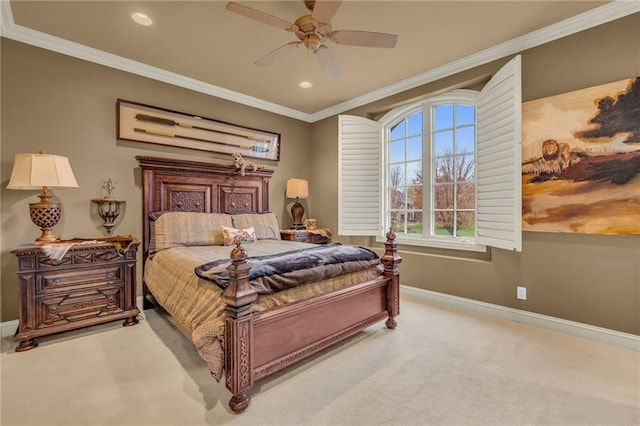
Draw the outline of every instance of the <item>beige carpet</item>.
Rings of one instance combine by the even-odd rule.
[[[403,293],[398,328],[393,332],[378,324],[342,344],[257,384],[251,392],[252,402],[245,414],[233,415],[226,406],[230,395],[223,384],[214,382],[193,348],[172,326],[152,311],[136,327],[124,328],[118,322],[40,339],[40,347],[30,352],[14,353],[14,343],[6,337],[1,344],[1,425],[188,425],[242,424],[251,425],[373,425],[377,424],[404,425],[636,425],[640,423],[640,360],[638,352],[542,329],[438,305],[412,293]]]

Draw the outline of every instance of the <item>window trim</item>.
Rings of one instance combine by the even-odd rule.
[[[387,176],[388,156],[389,128],[400,120],[415,112],[422,110],[423,114],[423,153],[429,149],[429,161],[425,165],[425,159],[423,154],[423,172],[431,177],[431,139],[425,137],[426,131],[431,132],[431,110],[433,106],[452,103],[472,105],[477,108],[477,99],[481,92],[468,89],[457,89],[392,109],[377,121],[382,129],[381,135],[382,175],[383,181],[381,199],[382,223],[388,223],[389,213],[389,185]],[[429,178],[429,185],[423,185],[423,223],[428,218],[429,226],[428,234],[419,236],[398,235],[396,239],[399,243],[403,243],[408,245],[480,252],[487,252],[487,246],[476,242],[475,238],[464,237],[448,238],[440,238],[431,235],[432,198],[431,193],[431,178]],[[385,238],[381,235],[376,235],[376,242],[384,242]],[[476,156],[477,149],[474,149],[474,159],[478,160]]]

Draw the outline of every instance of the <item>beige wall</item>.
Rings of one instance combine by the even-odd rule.
[[[197,114],[211,118],[280,133],[282,138],[281,161],[255,161],[275,171],[271,181],[270,206],[285,226],[291,226],[291,217],[286,207],[292,200],[284,200],[285,181],[290,177],[308,177],[310,125],[306,123],[73,58],[2,38],[1,53],[2,78],[1,109],[2,114],[1,145],[1,280],[1,322],[17,318],[17,262],[9,251],[20,244],[34,240],[41,232],[30,222],[27,204],[38,200],[37,191],[19,191],[5,189],[11,174],[14,154],[42,151],[68,156],[80,187],[76,189],[53,190],[54,195],[63,203],[64,217],[54,229],[55,234],[67,239],[75,237],[96,238],[106,235],[89,199],[103,196],[102,181],[108,177],[117,181],[116,196],[127,201],[125,210],[113,234],[131,234],[142,239],[141,220],[141,183],[135,155],[173,157],[229,164],[231,156],[115,140],[115,101],[120,98]]]
[[[402,246],[401,283],[412,286],[557,317],[640,335],[640,236],[610,236],[523,232],[523,252],[514,253],[496,249],[486,254],[467,253]],[[640,13],[524,52],[522,56],[523,101],[530,100],[640,75]],[[322,225],[337,229],[337,116],[313,124],[313,155],[315,167],[312,176],[313,182],[322,182],[323,191],[312,194],[313,213]],[[354,115],[375,116],[390,106],[437,92],[443,89],[475,84],[497,70],[510,58],[506,58],[368,105],[349,112]],[[528,288],[528,301],[516,300],[516,288],[519,284]],[[337,237],[339,241],[369,244],[372,239]]]
[[[101,223],[91,209],[89,199],[102,195],[101,181],[109,176],[118,182],[116,195],[127,200],[126,211],[115,232],[141,237],[140,180],[134,157],[140,154],[183,158],[227,163],[229,158],[208,153],[120,141],[115,140],[115,99],[119,97],[281,133],[283,143],[280,163],[262,162],[265,166],[275,169],[270,198],[271,206],[286,227],[291,223],[288,210],[291,203],[282,196],[287,177],[308,177],[311,197],[306,201],[307,215],[318,219],[320,225],[337,230],[337,117],[332,117],[314,124],[309,124],[7,40],[2,39],[1,227],[2,322],[17,318],[16,262],[9,251],[17,245],[34,239],[40,234],[28,218],[28,203],[37,200],[36,192],[6,190],[14,154],[40,150],[69,156],[80,185],[79,189],[53,191],[65,206],[65,218],[54,230],[64,238],[103,236]],[[638,309],[640,302],[640,238],[636,236],[598,236],[524,232],[522,254],[496,250],[486,254],[474,254],[402,246],[401,280],[403,284],[517,308],[640,335]],[[529,100],[617,80],[640,74],[640,15],[637,14],[523,53],[523,100]],[[375,114],[394,104],[423,96],[445,88],[475,84],[497,70],[507,58],[351,111],[359,115]],[[518,301],[514,296],[517,284],[528,287],[528,301]],[[336,237],[339,241],[369,244],[371,239]]]

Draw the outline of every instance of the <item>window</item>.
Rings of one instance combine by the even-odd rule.
[[[386,222],[392,225],[396,233],[405,234],[423,234],[423,162],[423,110],[418,110],[408,114],[395,122],[392,126],[386,127],[383,137],[386,154],[386,187],[385,191],[387,208],[384,215],[389,218]]]
[[[384,157],[386,161],[385,202],[384,218],[402,239],[406,238],[446,242],[457,241],[475,245],[475,164],[476,106],[477,91],[458,90],[392,111],[381,120]]]
[[[339,235],[374,235],[380,237],[392,225],[401,243],[470,250],[484,250],[486,245],[515,250],[521,250],[520,121],[520,58],[516,57],[497,73],[482,91],[457,90],[390,111],[378,122],[350,116],[340,116],[339,133]]]

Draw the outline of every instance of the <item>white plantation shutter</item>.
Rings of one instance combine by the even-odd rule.
[[[497,72],[479,94],[477,106],[477,157],[476,161],[477,183],[476,207],[477,211],[476,241],[481,244],[509,250],[521,251],[522,241],[521,204],[521,59],[518,55]]]
[[[356,235],[375,236],[381,234],[381,195],[382,175],[381,152],[381,126],[377,122],[356,116],[339,115],[339,132],[338,139],[339,143],[338,210],[338,235]]]

